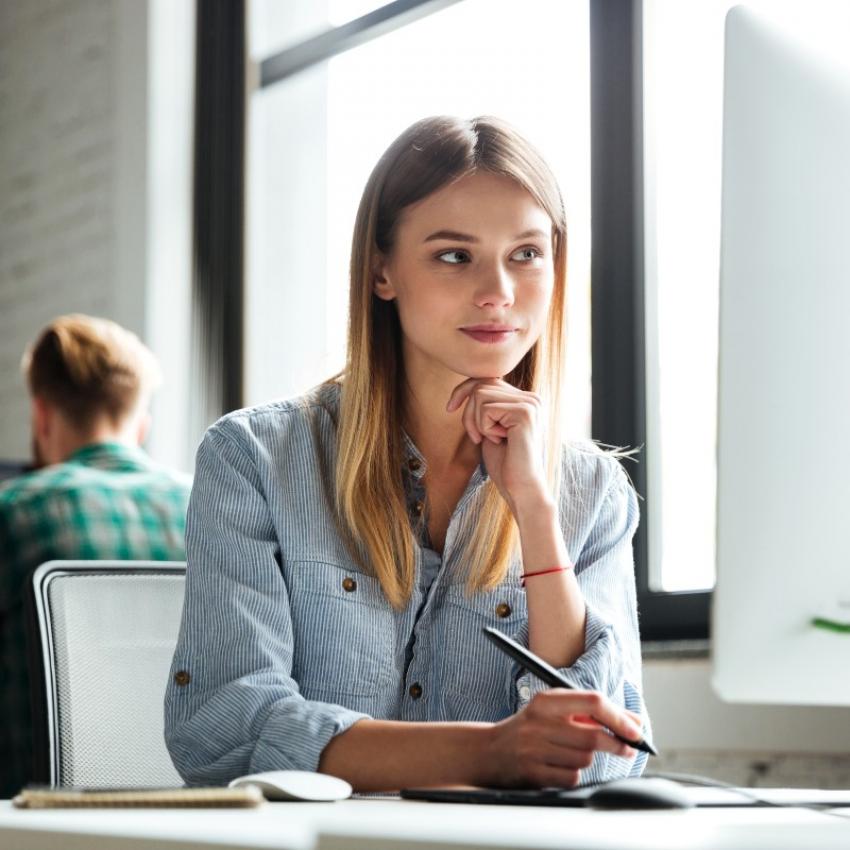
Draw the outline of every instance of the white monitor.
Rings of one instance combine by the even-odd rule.
[[[717,578],[712,617],[714,687],[722,698],[732,701],[794,705],[850,705],[850,631],[841,631],[842,624],[850,625],[850,379],[850,71],[743,7],[734,7],[726,20],[718,401]]]

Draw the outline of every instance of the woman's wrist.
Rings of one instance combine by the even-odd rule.
[[[470,765],[469,784],[482,787],[495,786],[499,784],[499,771],[497,763],[498,751],[498,726],[494,723],[486,723],[473,730],[471,738],[473,742],[474,760]]]
[[[531,531],[539,530],[542,526],[546,526],[557,523],[557,511],[555,503],[550,493],[545,488],[540,487],[523,494],[518,498],[512,498],[509,503],[511,510],[521,534],[526,526]]]

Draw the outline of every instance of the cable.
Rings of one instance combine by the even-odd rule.
[[[705,787],[715,787],[734,792],[745,798],[762,805],[780,808],[801,808],[844,820],[850,820],[850,815],[833,810],[846,807],[819,803],[791,803],[779,802],[767,799],[748,789],[725,782],[696,775],[661,771],[653,771],[642,774],[647,778],[655,777]]]

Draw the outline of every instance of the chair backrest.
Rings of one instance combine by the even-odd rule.
[[[48,561],[33,573],[33,592],[44,666],[50,785],[111,787],[176,786],[183,785],[165,747],[163,732],[163,704],[167,678],[178,633],[184,593],[185,564],[177,562],[100,561]]]

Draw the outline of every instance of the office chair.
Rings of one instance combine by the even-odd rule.
[[[33,720],[38,773],[53,786],[116,787],[169,787],[183,784],[168,755],[163,736],[163,704],[166,682],[179,628],[185,584],[185,564],[176,562],[107,561],[50,561],[38,567],[32,574],[31,623],[31,649],[33,688]]]

